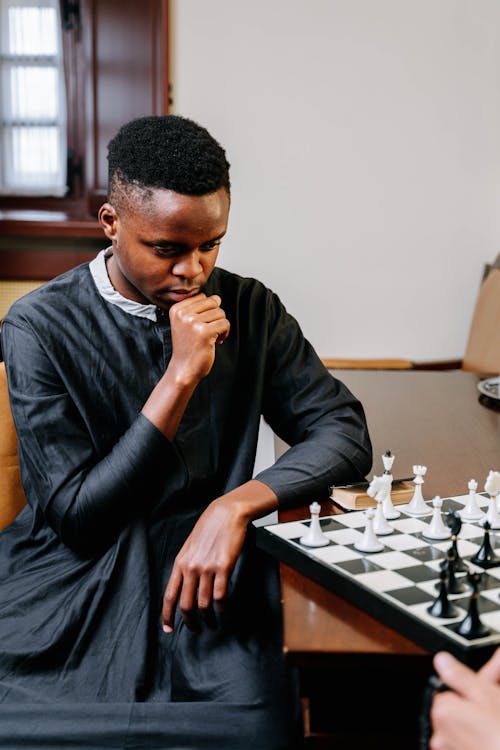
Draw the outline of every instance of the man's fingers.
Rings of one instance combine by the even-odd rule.
[[[179,602],[179,607],[184,621],[187,627],[195,631],[199,630],[199,626],[196,609],[196,596],[198,584],[198,575],[194,572],[189,572],[184,574],[181,596]]]
[[[220,307],[197,313],[192,313],[192,322],[210,323],[217,320],[225,319],[225,311]]]
[[[198,586],[198,608],[203,613],[211,607],[213,599],[213,591],[214,575],[209,572],[201,574]]]
[[[214,337],[215,344],[216,342],[222,343],[229,334],[230,324],[226,318],[219,320],[206,324],[209,335]]]
[[[196,294],[198,295],[190,297],[175,304],[170,309],[172,314],[191,311],[201,312],[220,307],[222,301],[220,295],[212,295],[208,297],[203,293]]]
[[[213,596],[214,576],[211,572],[203,574],[198,581],[197,573],[182,574],[175,565],[163,597],[162,622],[164,632],[169,633],[173,632],[175,611],[178,600],[179,608],[186,626],[194,631],[199,631],[198,609],[209,627],[215,627],[216,621],[213,609]]]
[[[227,338],[229,334],[230,328],[230,323],[229,325],[225,331],[219,334],[216,340],[216,344],[222,344]]]
[[[457,723],[456,717],[461,716],[466,705],[464,699],[451,691],[446,692],[435,695],[430,712],[430,717],[433,731],[429,746],[429,750],[450,750],[450,744],[447,738],[447,728],[451,722]],[[453,742],[452,749],[455,745]]]
[[[171,308],[171,315],[172,321],[177,321],[182,324],[195,325],[202,322],[208,329],[204,329],[209,335],[213,335],[215,343],[222,344],[228,336],[230,328],[230,324],[226,317],[225,311],[220,307],[221,299],[218,295],[213,295],[209,297],[202,295],[197,296],[178,303]]]
[[[227,594],[228,580],[228,575],[225,573],[217,573],[214,580],[213,587],[213,597],[214,603],[219,611],[219,613],[223,611]]]
[[[216,619],[213,607],[213,596],[214,574],[210,572],[211,573],[205,573],[201,576],[198,588],[198,608],[200,613],[208,627],[212,628],[216,627]]]
[[[444,684],[461,695],[465,697],[473,696],[476,691],[476,677],[475,673],[452,656],[446,652],[439,652],[434,658],[433,663],[437,673]]]
[[[173,629],[175,609],[179,595],[182,582],[182,575],[178,569],[174,565],[163,599],[162,618],[163,630],[167,633],[171,633]]]
[[[489,682],[493,684],[500,684],[500,648],[498,648],[488,662],[479,670],[478,674]]]

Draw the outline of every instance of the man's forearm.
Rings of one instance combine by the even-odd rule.
[[[142,409],[142,414],[172,442],[175,436],[185,410],[197,384],[193,382],[186,382],[167,369],[162,377],[149,396]]]

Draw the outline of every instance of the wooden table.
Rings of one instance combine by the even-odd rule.
[[[411,750],[418,747],[418,718],[423,687],[431,670],[431,654],[339,597],[285,565],[281,565],[285,652],[290,663],[297,667],[305,709],[307,747],[341,750]],[[374,474],[383,472],[381,456],[389,448],[395,455],[394,476],[411,476],[413,463],[429,467],[423,487],[425,497],[466,494],[468,480],[474,477],[482,488],[489,469],[500,469],[500,412],[479,403],[478,375],[459,371],[438,372],[418,371],[343,371],[336,374],[364,404],[374,450]],[[307,508],[282,513],[282,520],[307,517]],[[332,506],[324,505],[323,512],[332,514]]]

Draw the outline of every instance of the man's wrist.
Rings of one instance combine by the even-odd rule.
[[[229,507],[231,511],[236,513],[242,522],[248,523],[277,509],[279,505],[279,501],[277,496],[271,488],[258,480],[251,480],[218,499],[214,502],[221,502]]]
[[[190,372],[185,368],[178,368],[171,361],[161,379],[166,386],[180,393],[188,393],[192,394],[202,378],[197,377],[194,373]]]

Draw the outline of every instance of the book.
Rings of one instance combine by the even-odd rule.
[[[377,506],[374,499],[368,495],[366,491],[368,484],[363,486],[353,487],[330,487],[330,499],[337,505],[343,509],[348,510],[359,510]],[[404,481],[394,481],[392,485],[391,497],[394,505],[408,503],[412,499],[415,489],[414,485]]]

